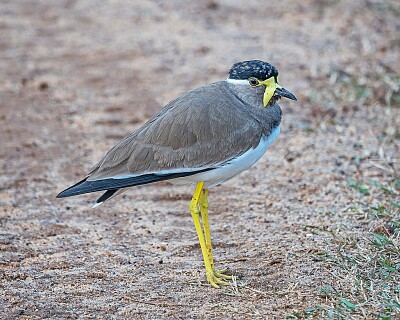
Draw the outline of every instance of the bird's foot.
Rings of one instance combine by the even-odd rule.
[[[220,274],[212,270],[210,272],[206,272],[207,279],[210,284],[215,288],[219,288],[222,284],[224,286],[229,285],[229,283],[221,279]]]
[[[234,277],[230,275],[226,275],[225,272],[228,270],[224,269],[222,270],[211,270],[206,272],[207,279],[210,284],[215,288],[219,288],[219,286],[226,286],[230,284],[226,281],[224,280],[229,280],[233,278]]]

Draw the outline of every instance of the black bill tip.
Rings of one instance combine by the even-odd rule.
[[[285,97],[289,99],[297,101],[297,99],[294,94],[293,94],[284,88],[276,88],[276,94],[277,92],[280,96]]]

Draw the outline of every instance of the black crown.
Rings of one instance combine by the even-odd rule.
[[[246,61],[235,63],[232,67],[229,72],[229,78],[239,80],[246,80],[250,77],[255,77],[261,80],[265,80],[274,76],[277,81],[278,74],[278,70],[272,65],[266,62],[259,60],[249,60],[251,61]]]

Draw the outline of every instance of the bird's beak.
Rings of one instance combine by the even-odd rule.
[[[297,98],[290,92],[284,88],[279,85],[276,86],[275,92],[282,97],[285,97],[292,100],[297,100]]]
[[[279,95],[279,96],[288,98],[292,100],[297,100],[295,96],[287,90],[285,89],[277,83],[277,79],[274,78],[276,77],[271,77],[267,79],[259,83],[266,86],[265,90],[263,100],[264,107],[266,107],[271,99],[274,95]]]

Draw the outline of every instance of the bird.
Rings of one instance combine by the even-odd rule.
[[[223,285],[228,285],[233,276],[227,274],[226,269],[220,270],[215,269],[212,249],[208,210],[208,189],[230,180],[256,163],[279,136],[282,111],[277,101],[283,97],[296,101],[296,96],[278,84],[278,69],[269,63],[261,60],[248,60],[235,63],[230,69],[227,79],[199,87],[184,93],[167,104],[142,126],[119,141],[88,173],[84,179],[58,194],[56,198],[62,198],[100,191],[105,191],[92,206],[96,207],[125,191],[130,187],[168,180],[174,184],[193,185],[194,191],[189,207],[194,223],[203,257],[207,282],[216,289]]]

